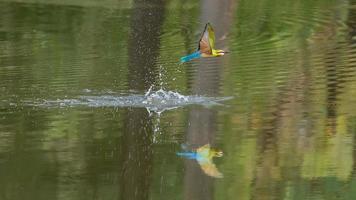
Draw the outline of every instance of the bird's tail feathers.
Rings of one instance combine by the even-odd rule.
[[[197,51],[189,55],[182,57],[181,57],[180,61],[181,59],[181,63],[187,62],[193,59],[198,58],[202,55],[201,54],[200,51]]]
[[[194,152],[177,152],[176,154],[179,156],[185,157],[189,159],[195,159],[196,157],[196,153]]]

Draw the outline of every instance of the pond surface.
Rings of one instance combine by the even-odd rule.
[[[282,199],[286,200],[315,199],[356,199],[356,2],[352,0],[299,0],[220,0],[183,1],[145,0],[108,0],[102,1],[60,0],[6,0],[0,2],[0,200],[21,200],[134,199],[239,200]],[[231,52],[223,57],[199,59],[183,64],[179,64],[179,58],[195,51],[202,30],[207,22],[211,22],[216,32],[216,47]]]

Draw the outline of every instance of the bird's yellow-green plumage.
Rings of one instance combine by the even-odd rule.
[[[216,50],[215,47],[215,35],[213,27],[209,24],[211,23],[207,23],[204,31],[199,42],[199,46],[198,49],[201,53],[201,56],[204,57],[214,57],[223,55],[219,52],[225,52],[222,50]]]

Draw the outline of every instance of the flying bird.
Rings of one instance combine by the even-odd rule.
[[[215,49],[215,35],[213,27],[208,23],[207,23],[200,39],[197,51],[189,55],[180,58],[181,62],[182,63],[187,62],[193,59],[203,57],[215,57],[222,56],[227,53],[229,53],[223,50],[221,50]]]

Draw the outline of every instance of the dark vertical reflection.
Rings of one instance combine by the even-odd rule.
[[[129,41],[129,48],[128,52],[129,56],[129,79],[128,79],[130,88],[136,90],[147,90],[153,83],[155,78],[154,74],[156,61],[159,53],[160,39],[161,27],[163,22],[164,10],[164,6],[165,2],[162,0],[134,0],[133,10],[131,16],[131,29]]]
[[[346,48],[342,44],[338,43],[337,38],[332,38],[329,42],[340,48],[331,48],[326,52],[324,62],[325,62],[326,80],[327,91],[326,104],[326,111],[327,109],[326,118],[326,134],[331,135],[336,135],[337,123],[338,109],[339,99],[345,85],[346,80],[345,77],[345,70],[348,66],[343,65],[343,56],[345,52]],[[334,32],[336,32],[338,25],[336,21],[329,24],[329,28]],[[341,52],[340,49],[344,49]]]
[[[333,53],[333,58],[331,62],[327,63],[326,64],[327,87],[327,97],[326,101],[327,111],[326,133],[331,135],[335,135],[336,133],[336,127],[337,107],[337,97],[338,97],[340,80],[337,74],[338,73],[337,69],[337,65],[335,62],[337,59],[336,55]]]
[[[356,42],[356,10],[355,8],[350,8],[348,14],[347,27],[349,28],[349,32],[348,37],[351,43],[351,44],[355,44]],[[353,0],[349,2],[351,3],[349,4],[355,5],[356,3],[356,1],[354,0]]]
[[[152,133],[152,126],[146,110],[140,109],[131,109],[127,111],[124,121],[124,131],[122,147],[122,159],[121,163],[123,163],[122,175],[120,187],[120,199],[148,199],[152,169],[153,154]]]
[[[120,187],[120,199],[136,199],[140,200],[149,198],[149,193],[152,170],[153,153],[152,132],[152,124],[146,110],[142,109],[128,109],[125,114],[123,123],[124,127],[122,142],[122,161],[123,165],[122,176]],[[159,39],[164,13],[164,1],[160,0],[135,0],[133,4],[133,10],[131,16],[131,31],[129,41],[129,47],[128,51],[129,61],[129,71],[128,75],[129,87],[131,89],[140,91],[145,90],[151,86],[154,82],[155,63],[159,53],[160,37]]]
[[[201,31],[206,22],[211,22],[215,30],[217,44],[215,45],[220,48],[224,46],[224,42],[219,40],[222,36],[227,34],[230,28],[236,2],[231,0],[218,1],[212,0],[201,0],[201,20],[202,24]],[[192,144],[195,146],[201,146],[208,143],[214,144],[214,142],[216,131],[216,111],[204,108],[192,108],[189,114],[189,126],[187,130],[186,140],[188,144]],[[215,96],[219,95],[220,75],[223,61],[228,57],[224,57],[220,58],[214,58],[213,63],[212,60],[201,59],[197,61],[198,63],[197,68],[192,81],[191,90],[193,94]],[[202,199],[207,200],[213,198],[213,179],[204,174],[195,162],[187,160],[185,164],[184,197],[186,199]]]
[[[355,44],[356,42],[356,9],[349,9],[347,22],[345,23],[348,25],[349,31],[348,37],[350,45]],[[352,177],[356,178],[356,139],[354,135],[353,142],[353,162],[352,173]],[[352,120],[354,121],[350,123],[354,125],[353,126],[354,128],[352,129],[355,136],[356,124],[356,120]],[[356,3],[356,1],[354,0],[350,2],[354,3],[352,4],[355,5]]]

